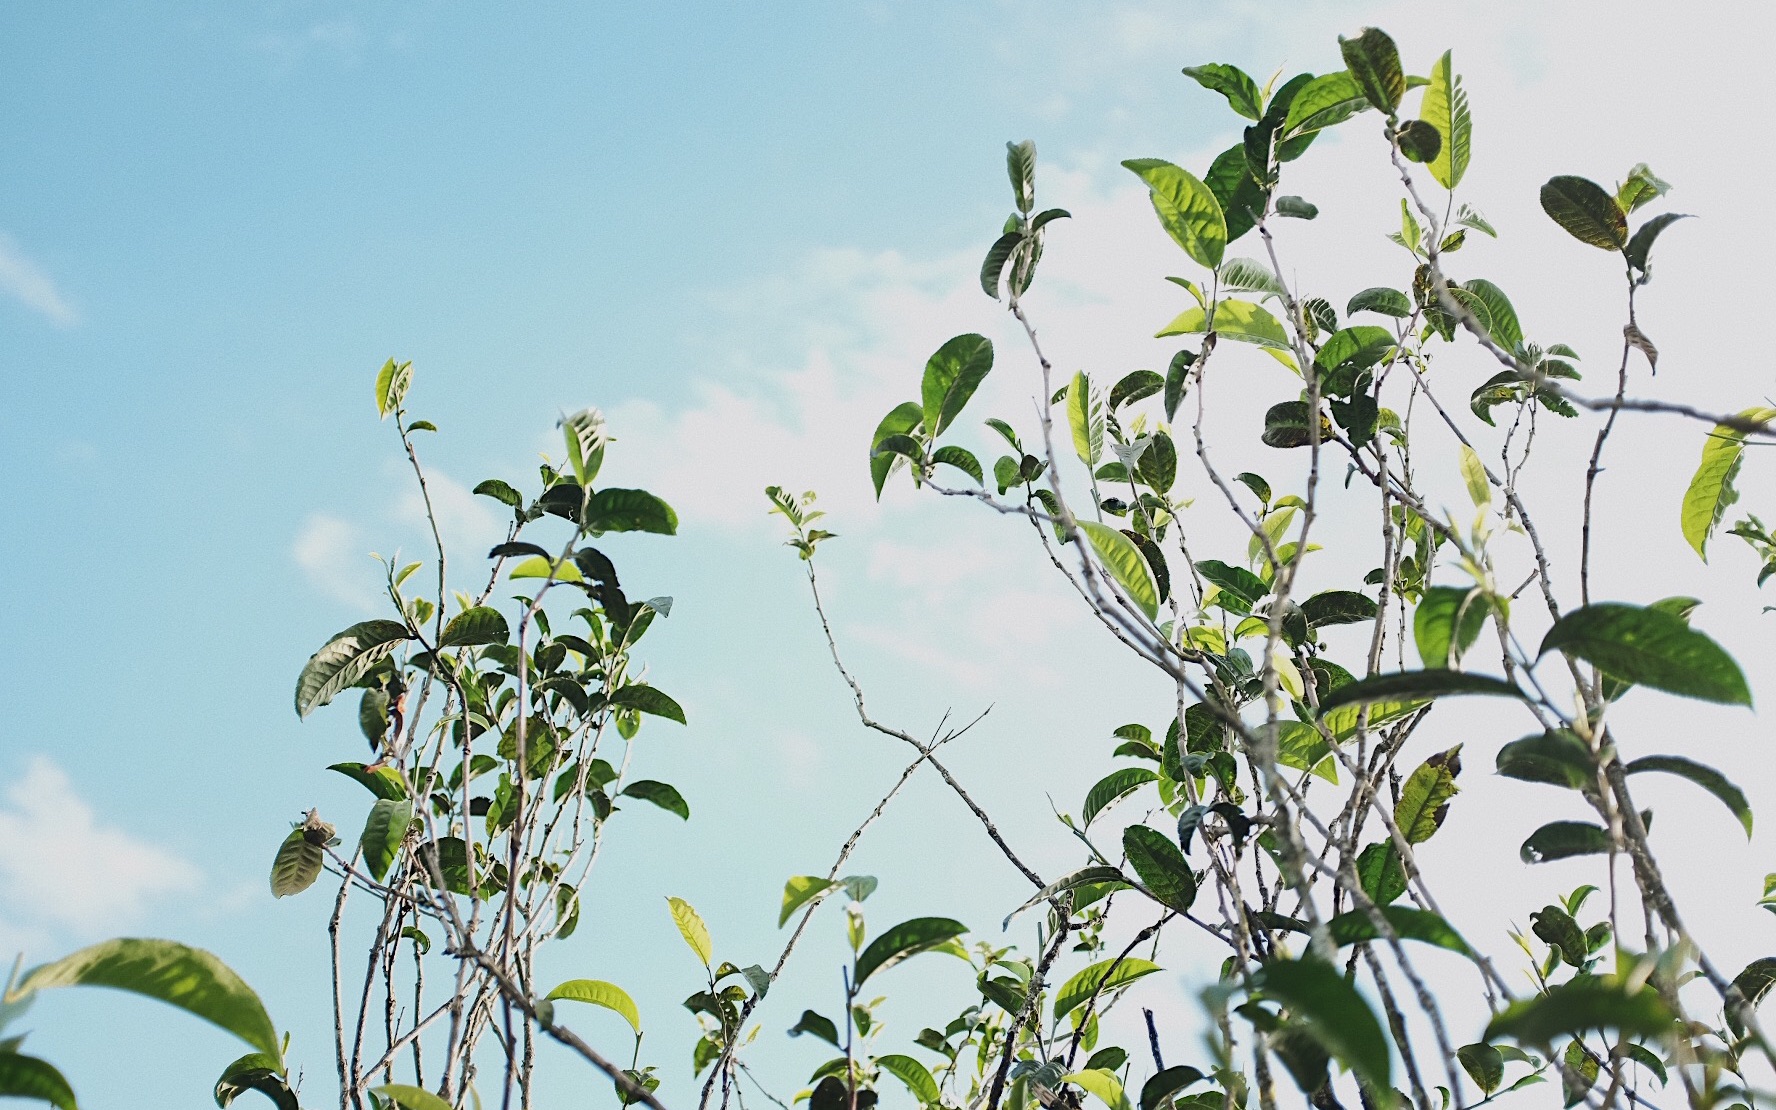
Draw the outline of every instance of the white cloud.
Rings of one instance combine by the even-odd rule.
[[[59,327],[70,327],[79,321],[78,313],[68,302],[51,277],[40,265],[26,255],[16,240],[0,231],[0,291],[45,317]]]
[[[156,898],[195,890],[202,876],[191,863],[100,820],[91,808],[75,791],[67,775],[46,757],[35,757],[7,791],[0,812],[0,948],[19,949],[118,932],[137,922]]]
[[[484,497],[476,497],[468,487],[436,468],[427,468],[426,487],[432,510],[447,552],[471,553],[475,559],[505,536],[505,522],[511,518],[502,508],[497,514],[490,506],[496,503]],[[400,515],[412,528],[425,536],[425,547],[431,551],[432,542],[426,516],[426,502],[412,480],[411,472],[402,467],[399,478],[404,482],[400,503]]]
[[[359,528],[346,520],[325,514],[315,513],[307,517],[292,545],[292,556],[313,587],[326,596],[366,612],[376,608],[378,601],[375,573]]]

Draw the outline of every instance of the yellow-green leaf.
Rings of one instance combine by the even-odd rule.
[[[576,979],[563,982],[553,989],[546,997],[550,1002],[563,1000],[581,1002],[602,1007],[617,1013],[628,1022],[638,1037],[642,1034],[638,1010],[632,998],[621,988],[609,982],[589,979]]]
[[[1420,118],[1437,128],[1443,140],[1439,154],[1426,166],[1433,178],[1446,189],[1453,189],[1464,175],[1470,156],[1471,121],[1466,93],[1452,67],[1452,52],[1446,51],[1433,66],[1421,106]]]
[[[1230,299],[1217,302],[1214,320],[1214,330],[1221,338],[1254,344],[1269,349],[1287,353],[1290,349],[1290,340],[1282,324],[1267,310],[1255,303]],[[1184,311],[1155,335],[1159,338],[1187,334],[1203,333],[1207,328],[1207,314],[1198,306]]]
[[[1066,394],[1065,403],[1069,427],[1076,452],[1080,460],[1090,467],[1096,467],[1102,455],[1105,426],[1105,415],[1102,401],[1092,389],[1088,378],[1083,371],[1076,373]]]
[[[1136,546],[1120,531],[1092,521],[1080,521],[1079,525],[1106,569],[1128,597],[1150,621],[1157,618],[1159,601],[1158,592],[1149,565]]]
[[[1733,481],[1740,464],[1746,433],[1734,428],[1719,425],[1713,429],[1703,447],[1700,461],[1683,499],[1681,521],[1683,536],[1705,561],[1708,540],[1727,509],[1738,497]],[[1759,407],[1745,410],[1738,415],[1748,420],[1766,422],[1776,418],[1776,408]]]
[[[712,962],[713,946],[709,931],[702,918],[688,902],[676,897],[668,897],[671,915],[681,935],[692,950],[706,967]]]

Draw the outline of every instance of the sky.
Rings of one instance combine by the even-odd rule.
[[[370,386],[388,356],[415,362],[411,409],[441,430],[423,445],[447,537],[470,569],[502,523],[469,489],[486,476],[531,483],[561,413],[598,404],[617,438],[606,473],[666,496],[684,521],[679,537],[617,537],[608,547],[633,591],[677,598],[645,646],[652,679],[684,703],[692,723],[644,731],[646,774],[678,784],[694,814],[624,813],[579,933],[549,960],[552,973],[621,981],[639,1000],[673,1105],[687,1101],[691,1020],[677,1005],[700,974],[671,932],[663,896],[686,896],[708,917],[722,959],[769,962],[783,880],[824,868],[906,759],[857,725],[762,487],[817,488],[837,538],[821,551],[835,629],[879,716],[919,734],[991,710],[951,756],[956,771],[1045,875],[1082,862],[1053,817],[1109,767],[1113,727],[1164,721],[1169,691],[1104,642],[1013,521],[897,487],[877,504],[864,465],[868,433],[950,335],[979,330],[998,343],[999,365],[970,412],[1028,422],[1031,361],[974,274],[1008,207],[1002,143],[1035,139],[1040,203],[1063,206],[1030,307],[1058,365],[1112,378],[1170,356],[1148,336],[1184,306],[1164,275],[1189,271],[1119,160],[1162,156],[1199,172],[1236,137],[1225,105],[1178,74],[1184,64],[1231,61],[1255,73],[1338,68],[1335,36],[1373,22],[1394,34],[1414,72],[1451,46],[1474,106],[1474,162],[1462,191],[1503,233],[1457,257],[1509,290],[1532,336],[1578,347],[1595,393],[1620,338],[1618,277],[1603,255],[1564,238],[1536,208],[1535,187],[1557,172],[1613,182],[1641,160],[1674,184],[1670,207],[1700,216],[1667,232],[1639,319],[1663,355],[1644,391],[1730,412],[1771,396],[1760,260],[1776,246],[1754,189],[1772,169],[1759,115],[1773,16],[1760,7],[1694,2],[1680,21],[1652,4],[862,3],[461,5],[333,0],[224,4],[175,2],[0,6],[0,469],[6,479],[0,571],[12,583],[0,667],[0,950],[38,961],[112,934],[169,936],[216,950],[260,990],[316,1093],[329,1083],[323,895],[273,902],[264,876],[288,824],[311,805],[350,828],[366,798],[324,767],[361,750],[349,711],[296,721],[288,698],[299,666],[331,633],[376,611],[375,551],[424,553],[423,524],[391,428],[376,421]],[[1724,536],[1704,569],[1677,534],[1677,508],[1702,429],[1656,416],[1624,422],[1600,494],[1598,594],[1642,602],[1680,590],[1705,599],[1696,621],[1739,655],[1763,706],[1776,696],[1751,552]],[[1468,743],[1468,783],[1428,861],[1474,869],[1448,896],[1456,917],[1500,957],[1509,923],[1595,874],[1583,862],[1525,868],[1515,845],[1561,803],[1485,772],[1525,722],[1465,703],[1438,711],[1438,743]],[[225,1035],[127,997],[68,994],[33,1011],[31,1049],[61,1064],[90,1108],[202,1097],[235,1048]],[[882,878],[870,921],[949,913],[987,935],[1026,892],[953,799],[924,774],[863,842],[853,868]],[[1292,186],[1323,212],[1281,237],[1292,277],[1332,299],[1399,279],[1397,196],[1365,116],[1315,145]],[[1776,924],[1752,906],[1775,859],[1708,798],[1664,781],[1638,788],[1660,815],[1655,848],[1698,863],[1670,875],[1721,962],[1735,967],[1776,947]],[[1764,716],[1634,693],[1632,752],[1674,751],[1722,767],[1760,804],[1775,796]],[[822,1056],[780,1032],[833,990],[842,926],[830,912],[762,1015],[760,1069],[790,1092]],[[1548,431],[1534,468],[1569,593],[1585,424]],[[1211,387],[1231,429],[1294,393],[1284,370],[1239,351]],[[1180,945],[1154,989],[1181,1058],[1193,1052],[1192,997],[1216,961]],[[899,988],[962,1007],[967,977],[914,962]],[[1288,479],[1292,462],[1228,434],[1227,465]],[[1770,465],[1754,454],[1743,472],[1744,507],[1772,515]],[[584,1073],[560,1058],[544,1091],[570,1105]],[[1203,497],[1204,545],[1245,546]],[[890,1006],[891,1037],[910,1038],[930,1011]],[[1448,360],[1461,382],[1493,372],[1471,347]],[[1452,448],[1430,440],[1423,466],[1454,476]]]

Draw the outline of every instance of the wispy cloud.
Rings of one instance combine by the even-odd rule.
[[[0,291],[40,314],[59,327],[70,327],[79,322],[79,315],[44,269],[26,254],[14,238],[0,231]]]
[[[0,949],[32,949],[86,939],[128,928],[141,918],[156,898],[196,890],[202,877],[192,863],[102,821],[57,765],[41,755],[27,763],[23,775],[7,789],[0,811],[0,933]]]
[[[378,601],[368,551],[358,527],[350,522],[328,514],[314,513],[305,519],[292,545],[292,557],[305,574],[311,586],[324,595],[365,612],[375,609]]]

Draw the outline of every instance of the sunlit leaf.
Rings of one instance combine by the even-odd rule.
[[[550,991],[546,997],[550,1001],[574,1001],[599,1006],[612,1011],[624,1018],[639,1038],[642,1032],[638,1009],[630,996],[621,988],[609,982],[587,979],[575,979],[563,982]]]
[[[1158,588],[1148,563],[1139,550],[1122,532],[1094,521],[1081,520],[1077,523],[1105,568],[1116,583],[1150,621],[1157,619],[1159,602]]]
[[[961,923],[947,918],[923,917],[902,922],[879,935],[858,955],[853,983],[860,985],[875,973],[919,953],[935,948],[965,933],[968,929]]]
[[[1470,159],[1471,139],[1471,120],[1467,96],[1459,77],[1452,69],[1452,52],[1446,51],[1433,65],[1421,105],[1420,118],[1436,127],[1444,139],[1440,151],[1427,167],[1432,177],[1446,189],[1454,189],[1464,175]]]
[[[382,881],[397,856],[413,820],[412,806],[405,800],[378,799],[372,806],[359,841],[366,866],[375,879]]]
[[[1583,659],[1621,680],[1707,701],[1748,706],[1753,702],[1743,673],[1731,656],[1708,636],[1689,627],[1682,618],[1656,608],[1614,603],[1598,603],[1564,614],[1545,635],[1537,656],[1558,650]]]
[[[1370,1007],[1341,973],[1330,965],[1311,957],[1297,960],[1273,959],[1253,978],[1266,997],[1273,998],[1287,1006],[1297,1021],[1334,1057],[1347,1065],[1368,1083],[1385,1090],[1391,1085],[1391,1061],[1387,1040]]]
[[[482,645],[507,642],[510,636],[509,628],[504,617],[498,610],[485,606],[478,606],[463,611],[451,619],[446,625],[439,641],[438,647],[456,647]]]
[[[673,920],[684,940],[706,967],[711,963],[713,952],[711,936],[702,918],[688,902],[676,897],[668,897],[669,909]]]
[[[989,339],[977,334],[965,334],[950,339],[931,356],[926,365],[921,388],[923,424],[932,439],[942,434],[959,414],[993,366],[993,348]]]
[[[327,704],[342,691],[353,685],[411,636],[405,625],[391,620],[371,620],[356,624],[333,636],[307,662],[300,673],[295,693],[295,707],[299,717],[305,718],[316,708]]]
[[[1657,1036],[1669,1031],[1674,1021],[1673,1014],[1651,986],[1629,992],[1624,985],[1601,977],[1582,977],[1550,988],[1547,993],[1514,1002],[1492,1020],[1486,1031],[1487,1040],[1504,1035],[1522,1043],[1546,1048],[1561,1036],[1573,1036],[1595,1029],[1609,1029],[1636,1036]]]
[[[1160,966],[1144,959],[1128,958],[1123,960],[1108,959],[1090,965],[1068,979],[1055,995],[1053,1017],[1057,1021],[1098,994],[1116,991],[1148,975],[1161,970]]]
[[[1128,767],[1114,771],[1097,782],[1088,792],[1081,814],[1081,825],[1088,826],[1102,812],[1117,801],[1141,786],[1158,780],[1158,774],[1144,767]]]
[[[1191,258],[1206,268],[1213,269],[1220,265],[1228,238],[1227,226],[1220,203],[1205,183],[1180,167],[1159,159],[1132,159],[1121,162],[1149,186],[1154,206],[1163,227]]]
[[[1681,519],[1683,536],[1706,562],[1708,541],[1729,506],[1739,499],[1733,484],[1741,459],[1746,433],[1736,428],[1716,425],[1703,445],[1700,462],[1683,497]],[[1766,422],[1776,419],[1776,408],[1756,407],[1737,414],[1747,420]]]
[[[1567,175],[1552,177],[1540,190],[1540,200],[1544,211],[1565,230],[1580,241],[1601,249],[1619,251],[1625,249],[1628,239],[1626,218],[1613,197],[1601,187],[1585,178]]]

